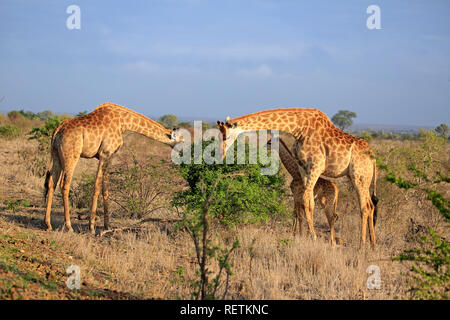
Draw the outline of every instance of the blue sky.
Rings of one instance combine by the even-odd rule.
[[[417,1],[396,0],[382,1],[289,1],[255,0],[225,1],[188,0],[110,1],[75,0],[69,1],[1,0],[0,8],[0,98],[6,96],[0,104],[0,113],[17,108],[36,112],[48,109],[75,114],[80,111],[89,110],[106,101],[121,104],[149,116],[156,117],[169,113],[184,117],[223,119],[228,115],[234,117],[266,109],[282,107],[316,107],[331,116],[340,109],[349,109],[359,114],[355,122],[365,123],[435,126],[443,122],[450,123],[450,1]],[[381,10],[381,30],[369,30],[366,26],[367,6],[377,4]],[[66,29],[67,8],[72,3],[81,8],[81,30]]]

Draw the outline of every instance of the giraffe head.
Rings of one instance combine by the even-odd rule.
[[[180,132],[179,128],[177,127],[172,130],[170,134],[170,138],[171,144],[175,145],[176,144],[183,141],[183,137]]]
[[[238,136],[242,131],[239,127],[237,122],[235,122],[231,124],[229,121],[229,117],[227,117],[226,122],[217,121],[217,124],[221,133],[222,139],[222,147],[221,149],[222,153],[222,157],[225,158],[227,150],[231,147]]]

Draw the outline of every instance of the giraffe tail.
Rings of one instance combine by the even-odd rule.
[[[50,170],[47,170],[45,178],[44,187],[44,201],[47,201],[48,189],[49,189],[48,184],[49,186],[49,181],[51,174]]]
[[[374,162],[374,166],[373,183],[373,192],[371,198],[372,202],[374,206],[374,210],[373,217],[374,226],[376,225],[377,215],[377,204],[379,200],[377,196],[376,195],[376,189],[377,171],[376,162]]]

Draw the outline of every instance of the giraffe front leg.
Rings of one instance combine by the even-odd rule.
[[[100,193],[101,185],[103,177],[103,169],[104,159],[100,158],[98,168],[97,174],[94,186],[94,190],[93,195],[91,207],[90,217],[90,221],[89,225],[91,234],[95,234],[95,213],[96,213],[98,197]]]
[[[326,208],[326,214],[330,229],[330,240],[333,247],[336,243],[335,238],[335,221],[336,223],[337,216],[334,212],[329,210],[331,208]]]
[[[109,163],[109,159],[107,162],[106,160],[103,169],[102,193],[103,198],[104,216],[104,229],[107,230],[110,228],[109,219],[109,199],[108,201],[109,195],[109,176],[107,171]]]

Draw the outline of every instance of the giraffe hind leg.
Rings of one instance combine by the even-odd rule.
[[[52,165],[51,169],[47,172],[46,176],[46,180],[44,184],[45,191],[46,205],[46,209],[44,221],[48,231],[52,230],[51,221],[51,210],[54,192],[60,178],[61,174],[61,166],[58,158],[56,157],[52,156]]]
[[[375,207],[372,202],[369,189],[371,181],[371,175],[364,175],[358,174],[351,178],[357,192],[360,207],[361,215],[361,246],[365,246],[367,227],[369,230],[369,234],[371,243],[374,248],[376,246],[376,242],[374,230],[374,211]]]
[[[317,236],[314,229],[314,209],[315,203],[314,205],[315,200],[314,193],[315,186],[323,170],[320,166],[313,166],[306,180],[305,188],[302,199],[302,206],[304,210],[308,226],[309,231],[313,239],[316,240]]]
[[[330,230],[330,240],[333,247],[336,243],[335,234],[335,224],[337,220],[338,216],[336,213],[337,208],[338,196],[338,188],[332,182],[328,181],[326,183],[326,188],[324,188],[324,204],[326,216],[329,224]]]
[[[70,218],[70,206],[69,199],[70,185],[72,180],[74,168],[74,166],[72,166],[66,170],[64,170],[63,179],[61,182],[61,186],[63,198],[64,208],[65,222],[65,226],[69,232],[73,232],[73,229],[71,225]]]

